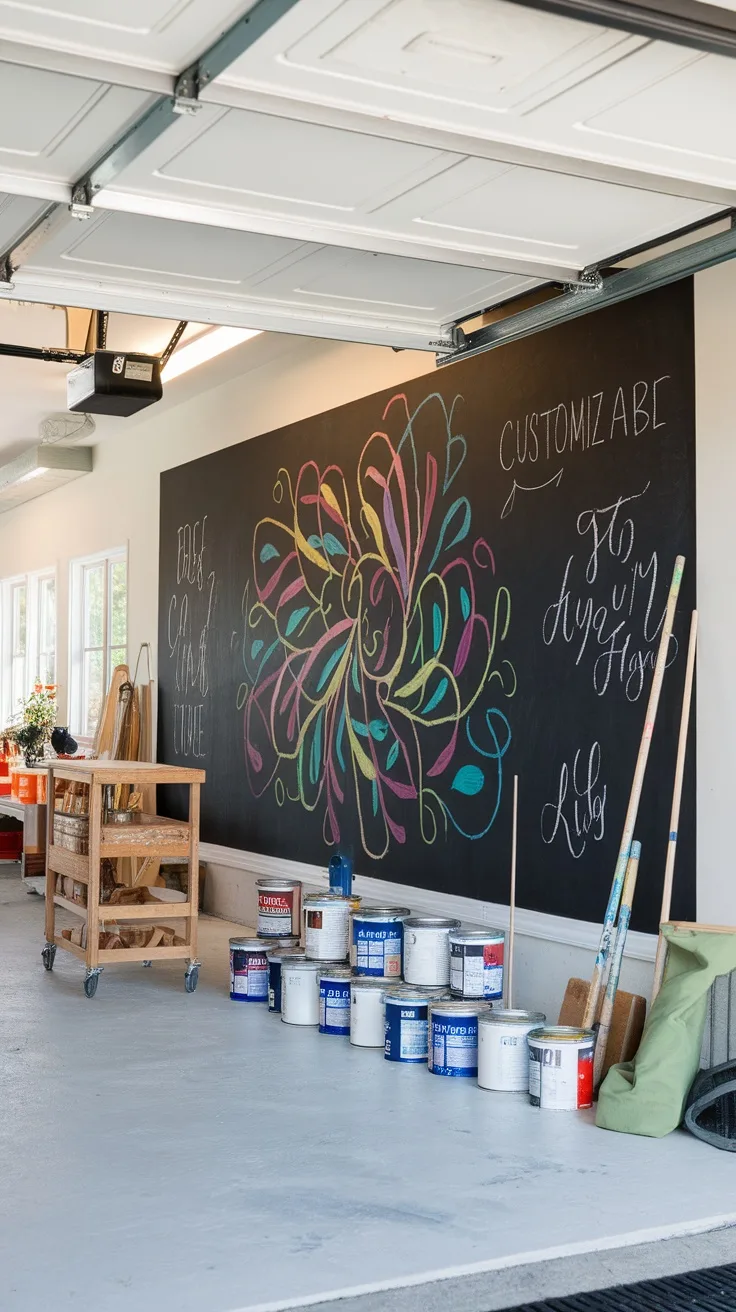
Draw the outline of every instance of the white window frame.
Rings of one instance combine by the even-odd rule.
[[[0,610],[2,626],[2,638],[0,644],[0,713],[3,725],[18,720],[20,715],[18,700],[13,698],[12,675],[13,653],[13,592],[16,587],[24,586],[26,590],[26,646],[22,698],[27,699],[33,691],[40,673],[39,666],[40,615],[39,610],[42,581],[54,579],[57,611],[56,630],[58,634],[58,592],[56,588],[56,570],[52,567],[44,569],[3,579],[0,585]],[[55,665],[58,660],[58,647],[55,651]]]
[[[84,597],[85,572],[89,567],[104,564],[103,625],[103,697],[109,687],[110,655],[112,648],[112,614],[109,601],[111,567],[116,564],[124,562],[126,569],[126,625],[125,660],[127,660],[128,618],[129,607],[128,594],[129,571],[128,544],[71,560],[70,565],[69,625],[70,652],[69,667],[69,730],[82,745],[90,745],[93,736],[82,732],[83,720],[85,632]]]

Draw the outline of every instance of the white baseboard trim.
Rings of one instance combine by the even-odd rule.
[[[368,900],[384,904],[409,906],[415,912],[456,917],[466,924],[491,925],[507,931],[509,922],[509,908],[505,905],[436,892],[364,876],[355,876],[354,891]],[[217,865],[247,872],[257,877],[293,877],[318,888],[329,887],[328,870],[313,865],[202,842],[199,851],[203,860]],[[522,936],[596,952],[599,943],[600,928],[598,924],[550,915],[516,907],[516,932]],[[656,935],[629,931],[625,955],[631,959],[653,962],[656,954]]]

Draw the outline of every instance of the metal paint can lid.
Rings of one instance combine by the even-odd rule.
[[[265,951],[270,952],[274,950],[284,950],[290,948],[299,946],[299,935],[292,936],[270,937],[259,937],[258,941],[263,947]]]
[[[449,999],[451,995],[446,987],[424,986],[415,986],[408,984],[399,984],[387,991],[386,996],[386,1001],[399,1003],[413,1000],[417,1002],[427,1003],[433,1000]]]
[[[520,1009],[511,1009],[495,1008],[479,1017],[482,1024],[530,1024],[536,1027],[543,1027],[546,1020],[545,1014],[540,1012],[528,1011]]]
[[[351,895],[346,896],[339,894],[327,892],[323,894],[315,894],[309,895],[304,898],[304,907],[317,907],[324,904],[352,904],[354,899]]]
[[[481,1000],[462,1000],[458,999],[442,1000],[430,1000],[430,1012],[434,1015],[460,1016],[473,1015],[480,1016],[488,1011],[490,1004]]]
[[[230,938],[229,945],[231,949],[266,952],[266,946],[262,940],[258,938],[242,937],[238,938]]]
[[[353,913],[354,917],[363,920],[377,920],[382,921],[394,919],[404,919],[411,916],[410,908],[396,907],[377,907],[371,906],[359,910]]]
[[[311,971],[316,975],[321,967],[321,963],[315,960],[299,955],[294,955],[296,956],[287,958],[288,969]]]
[[[502,942],[505,940],[505,932],[500,929],[490,928],[486,931],[469,931],[461,930],[457,932],[453,931],[450,935],[450,942],[462,945],[469,944],[476,944]]]
[[[296,959],[306,960],[306,954],[302,951],[297,949],[281,948],[277,950],[268,951],[269,961],[278,963],[282,963],[286,959],[292,961]]]
[[[385,990],[390,989],[395,992],[396,988],[395,977],[383,976],[361,976],[359,977],[353,977],[351,981],[351,987],[360,990]]]
[[[532,1030],[527,1037],[531,1041],[542,1044],[556,1045],[563,1043],[572,1043],[581,1044],[595,1041],[595,1032],[591,1029],[586,1029],[581,1027],[559,1026],[548,1026]]]
[[[461,923],[458,919],[448,918],[427,916],[429,917],[410,917],[405,922],[405,927],[415,929],[445,929],[452,930],[459,929]]]
[[[342,965],[336,966],[329,964],[321,963],[319,971],[320,980],[348,980],[353,976],[350,967]]]
[[[266,889],[290,891],[302,887],[302,881],[285,877],[284,878],[272,877],[264,877],[256,880],[256,887],[259,889]]]

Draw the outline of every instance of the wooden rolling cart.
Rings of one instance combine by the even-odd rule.
[[[157,960],[186,959],[185,990],[193,993],[198,981],[197,932],[199,889],[199,835],[200,787],[205,779],[205,771],[147,763],[98,760],[55,762],[49,769],[47,818],[46,915],[46,942],[41,954],[46,969],[52,971],[57,948],[68,950],[85,964],[84,992],[89,998],[95,995],[101,970],[108,964],[140,961],[145,966]],[[100,904],[100,860],[127,857],[186,859],[189,871],[187,901],[118,905]],[[137,813],[133,822],[124,825],[107,822],[104,805],[104,788],[116,784],[131,785],[138,791],[157,784],[181,784],[189,786],[189,820],[183,822]],[[88,785],[89,834],[87,855],[77,854],[54,842],[55,781]],[[100,948],[100,931],[107,924],[177,921],[182,927],[183,943],[166,946]],[[54,919],[57,905],[82,918],[86,925],[86,947],[81,947],[58,934]],[[59,874],[87,886],[86,906],[66,898],[56,890]]]

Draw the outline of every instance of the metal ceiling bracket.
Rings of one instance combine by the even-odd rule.
[[[163,370],[179,342],[188,324],[188,320],[180,320],[171,337],[160,358],[160,368]]]
[[[645,0],[641,3],[630,3],[626,0],[513,0],[516,4],[565,17],[592,23],[600,27],[612,28],[649,39],[668,42],[709,53],[732,58],[736,57],[736,14],[725,8],[695,0]]]
[[[254,5],[210,46],[200,58],[180,75],[175,86],[175,96],[184,100],[198,100],[202,90],[219,76],[258,41],[284,16],[297,4],[300,0],[257,0]]]
[[[561,324],[599,309],[616,304],[677,281],[736,257],[736,225],[728,230],[671,251],[638,266],[613,271],[596,286],[590,285],[586,291],[579,284],[554,298],[496,321],[467,335],[464,345],[435,357],[438,366],[452,363]]]

